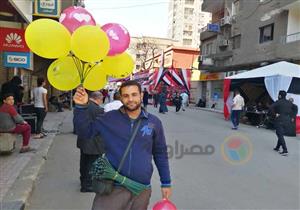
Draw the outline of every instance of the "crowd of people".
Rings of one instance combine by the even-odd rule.
[[[295,126],[296,118],[298,111],[298,107],[293,102],[292,98],[287,99],[287,91],[280,90],[278,96],[278,100],[271,104],[267,104],[265,107],[262,102],[258,102],[256,106],[251,107],[251,111],[249,112],[249,107],[245,108],[245,103],[244,99],[241,95],[239,90],[235,90],[234,95],[233,102],[231,108],[231,120],[233,125],[232,129],[236,131],[239,127],[240,115],[245,109],[247,117],[247,113],[263,113],[258,118],[262,117],[259,121],[259,123],[267,124],[268,123],[272,123],[276,131],[277,139],[277,143],[273,150],[277,152],[283,156],[288,156],[288,151],[284,137],[286,135],[292,135],[292,136],[296,135],[296,130]]]

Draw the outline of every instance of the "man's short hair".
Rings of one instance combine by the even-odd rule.
[[[37,85],[38,87],[42,86],[42,85],[45,80],[44,78],[40,77],[37,79]]]
[[[122,93],[122,88],[130,86],[137,86],[140,93],[142,92],[141,86],[137,81],[133,80],[128,80],[130,81],[127,81],[123,83],[122,82],[122,86],[121,84],[119,91],[121,95]]]
[[[102,99],[103,97],[102,93],[99,91],[93,91],[95,92],[91,92],[89,96],[91,98],[97,100],[98,99]]]
[[[3,95],[2,100],[5,100],[9,97],[14,97],[14,94],[12,93],[7,93]]]

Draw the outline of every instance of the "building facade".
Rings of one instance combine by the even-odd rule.
[[[170,0],[169,5],[169,15],[168,38],[178,40],[182,46],[193,47],[198,48],[200,44],[200,31],[199,29],[207,25],[211,20],[211,14],[206,12],[202,12],[201,9],[202,0]]]
[[[157,55],[167,48],[171,46],[176,46],[180,43],[171,39],[170,39],[155,37],[144,36],[140,37],[131,37],[130,46],[129,45],[128,51],[131,55],[135,61],[135,65],[134,73],[138,72],[143,71],[149,70],[150,66],[146,62],[148,59]]]
[[[245,0],[204,0],[201,10],[212,13],[212,24],[208,24],[208,26],[201,29],[201,33],[200,37],[201,43],[201,55],[199,58],[200,63],[199,68],[208,74],[217,73],[223,76],[223,77],[238,73],[241,71],[248,70],[265,65],[274,63],[282,60],[300,64],[300,0],[257,0],[253,1]],[[214,94],[212,89],[212,92],[206,93],[206,99],[212,100]]]
[[[36,84],[36,80],[39,75],[47,79],[47,70],[52,61],[48,59],[42,58],[33,54],[25,43],[24,33],[27,26],[33,21],[40,18],[51,18],[58,21],[61,11],[66,8],[73,5],[83,5],[83,1],[65,0],[42,1],[22,0],[0,0],[0,36],[1,40],[0,63],[0,87],[14,76],[19,76],[22,80],[22,85],[24,88],[24,98],[23,100],[26,104],[30,99],[30,91]],[[54,90],[48,85],[50,95]]]

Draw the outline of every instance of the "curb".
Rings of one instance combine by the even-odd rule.
[[[0,210],[25,210],[25,206],[29,199],[34,188],[35,181],[36,181],[40,171],[47,159],[48,152],[51,147],[54,140],[57,134],[50,134],[48,135],[50,138],[43,142],[34,156],[25,167],[4,197],[2,203],[0,203]],[[59,130],[66,117],[62,118],[60,123],[56,125],[54,129]]]
[[[190,109],[198,110],[212,112],[221,114],[225,113],[221,110],[219,110],[207,108],[193,107],[187,107]]]

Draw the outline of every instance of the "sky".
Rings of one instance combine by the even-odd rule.
[[[98,24],[103,25],[107,23],[118,23],[123,25],[129,32],[131,36],[151,36],[158,37],[167,38],[168,18],[168,4],[169,0],[85,0],[85,8],[91,13]]]

